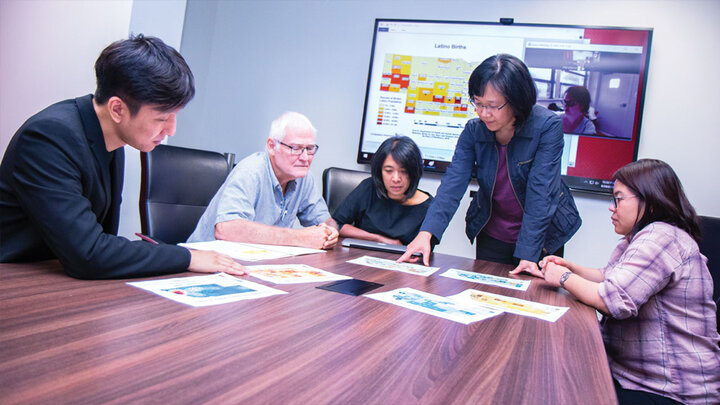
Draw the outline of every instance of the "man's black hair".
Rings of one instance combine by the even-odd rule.
[[[164,43],[161,39],[140,34],[111,44],[102,51],[95,64],[97,87],[94,97],[97,104],[104,104],[115,95],[124,101],[133,115],[144,105],[150,104],[157,106],[162,110],[167,111],[185,106],[194,96],[194,79],[190,69],[179,52]]]

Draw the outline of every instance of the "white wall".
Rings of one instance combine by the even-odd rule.
[[[54,0],[0,0],[0,149],[3,153],[13,134],[27,118],[51,104],[63,100],[93,93],[95,89],[94,63],[102,49],[113,41],[127,36],[131,13],[132,1]]]
[[[180,50],[186,4],[186,0],[134,0],[129,29],[129,33],[134,35],[141,34],[159,37],[168,45]],[[140,185],[140,152],[130,146],[125,146],[125,160],[124,183],[121,210],[121,220],[119,225],[118,234],[131,239],[138,239],[134,234],[141,231],[138,205]]]
[[[112,42],[127,37],[129,33],[158,36],[171,46],[180,49],[185,11],[185,0],[27,0],[0,0],[0,90],[0,154],[4,151],[13,134],[26,119],[52,103],[95,92],[94,63],[101,51]],[[134,233],[140,230],[138,207],[139,183],[139,152],[129,147],[125,147],[126,158],[125,177],[119,234],[134,239]]]
[[[308,115],[318,129],[318,143],[322,146],[311,170],[317,178],[327,166],[358,168],[355,158],[361,121],[374,18],[401,18],[496,21],[501,17],[513,17],[516,22],[645,27],[655,27],[641,137],[640,156],[664,159],[674,167],[683,181],[690,198],[700,213],[720,217],[720,181],[713,160],[716,151],[720,150],[720,139],[711,120],[715,113],[714,96],[720,92],[720,77],[714,73],[720,58],[715,50],[720,48],[720,2],[709,0],[624,1],[620,0],[555,1],[507,0],[383,1],[363,0],[354,1],[296,0],[199,1],[189,0],[187,9],[182,50],[196,75],[198,87],[197,97],[179,117],[178,134],[169,144],[233,152],[240,158],[262,147],[270,121],[284,110],[298,110]],[[575,194],[585,224],[566,248],[566,257],[589,265],[602,266],[618,239],[609,224],[609,197]],[[469,201],[466,197],[437,251],[474,257],[474,251],[464,235],[464,213]],[[424,177],[420,187],[434,193],[439,182],[436,175]]]

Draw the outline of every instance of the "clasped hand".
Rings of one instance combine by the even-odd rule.
[[[304,232],[306,232],[308,237],[307,241],[309,246],[314,248],[331,249],[337,244],[339,234],[335,228],[324,223],[317,224],[319,225],[304,228]]]
[[[537,277],[542,278],[554,286],[560,286],[559,281],[562,274],[568,271],[569,262],[563,258],[551,255],[545,257],[540,261],[539,266],[533,262],[525,260],[521,260],[518,266],[509,273],[515,275],[524,271]]]
[[[570,262],[561,257],[551,255],[545,257],[540,261],[540,265],[542,268],[543,278],[552,285],[556,287],[560,287],[559,279],[565,272],[570,271]]]

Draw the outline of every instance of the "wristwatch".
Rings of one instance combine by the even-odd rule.
[[[571,271],[566,271],[568,272],[563,273],[560,278],[559,281],[560,286],[564,288],[565,288],[564,285],[565,282],[569,277],[572,273]]]

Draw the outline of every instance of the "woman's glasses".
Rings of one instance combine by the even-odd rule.
[[[473,100],[471,98],[470,103],[478,112],[482,112],[484,110],[489,111],[487,112],[493,113],[502,110],[508,103],[507,101],[503,104],[500,106],[484,105],[477,103]]]
[[[624,199],[636,198],[639,196],[635,195],[630,195],[626,196],[612,196],[613,204],[616,209],[618,206],[618,202]]]

